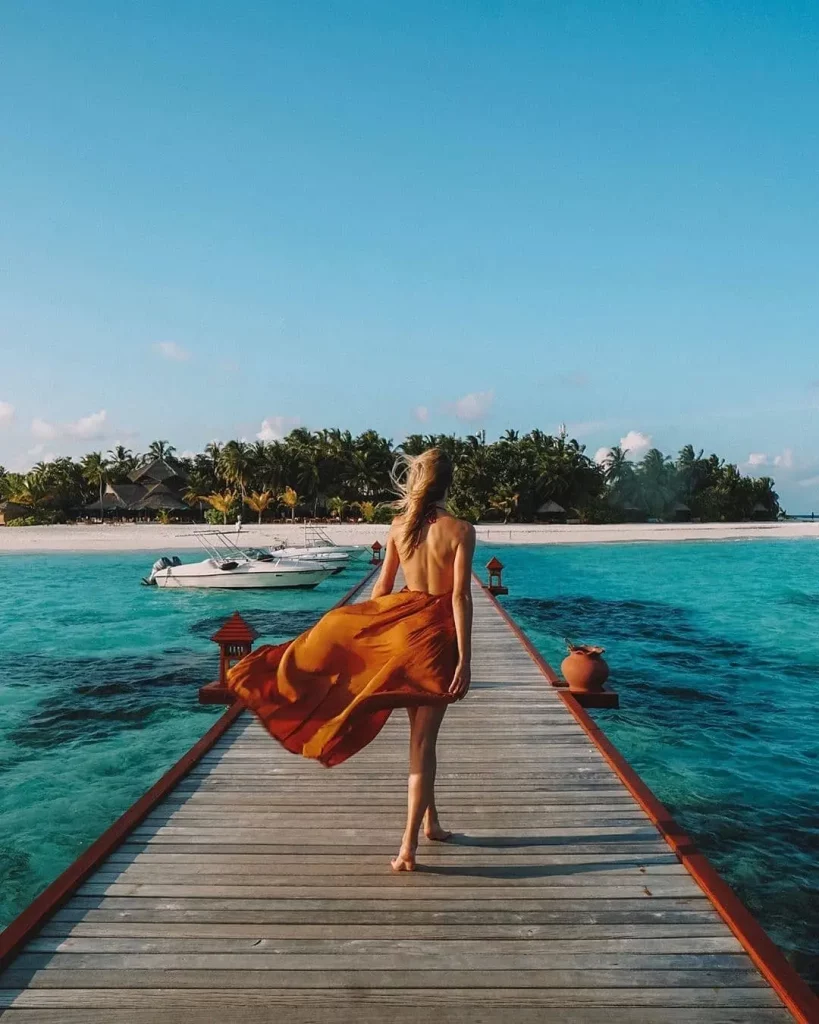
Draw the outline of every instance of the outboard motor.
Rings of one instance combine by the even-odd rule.
[[[172,560],[166,556],[162,556],[153,564],[150,576],[142,581],[146,585],[156,585],[155,576],[157,572],[176,565],[180,565],[182,563],[177,556]]]

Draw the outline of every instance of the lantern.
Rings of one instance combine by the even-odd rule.
[[[377,539],[371,547],[373,554],[370,564],[375,565],[381,564],[382,560],[382,553],[383,547]]]
[[[220,662],[218,686],[226,687],[226,677],[229,670],[252,650],[252,644],[259,634],[236,611],[210,639],[220,646]]]
[[[487,588],[492,595],[503,595],[508,594],[508,588],[502,585],[502,572],[504,567],[497,557],[493,557],[486,565],[489,575],[489,582]]]

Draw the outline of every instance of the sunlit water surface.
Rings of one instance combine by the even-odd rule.
[[[314,591],[167,591],[139,585],[157,556],[143,552],[131,554],[51,554],[0,556],[0,790],[0,927],[4,925],[147,789],[209,728],[223,709],[198,705],[198,688],[218,675],[218,648],[208,639],[236,608],[269,643],[287,639],[303,631],[342,596],[370,567],[363,563],[325,581]]]
[[[510,596],[503,601],[554,666],[563,658],[563,637],[604,644],[621,710],[595,713],[598,723],[687,829],[803,973],[815,984],[819,978],[819,549],[814,541],[737,542],[536,547],[492,546],[505,564]],[[208,638],[237,607],[268,642],[295,636],[341,596],[361,575],[350,570],[310,592],[166,592],[138,586],[154,556],[139,554],[0,556],[0,803],[0,925],[5,924],[204,733],[220,712],[197,705],[197,688],[215,676],[216,649]],[[491,551],[479,548],[480,565]]]
[[[501,600],[555,668],[565,655],[564,637],[604,645],[621,710],[593,712],[598,724],[699,845],[801,971],[815,986],[819,980],[819,543],[811,540],[711,542],[527,548],[495,545],[511,595]]]

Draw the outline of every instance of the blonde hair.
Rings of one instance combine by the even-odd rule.
[[[400,498],[391,504],[402,518],[399,527],[399,544],[405,556],[411,555],[421,542],[425,520],[437,502],[443,499],[452,481],[453,470],[451,461],[440,448],[432,448],[417,456],[401,455],[396,462],[391,475],[393,485]]]

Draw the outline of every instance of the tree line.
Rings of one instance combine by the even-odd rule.
[[[418,454],[435,445],[447,451],[456,469],[449,502],[454,513],[472,521],[534,522],[544,502],[554,502],[580,522],[601,523],[640,518],[674,518],[685,508],[693,517],[714,521],[747,519],[753,516],[777,517],[781,509],[772,478],[743,476],[737,466],[686,445],[674,459],[652,447],[637,461],[616,445],[599,465],[564,430],[554,436],[536,429],[524,434],[508,429],[498,440],[488,443],[484,432],[465,436],[412,434],[398,446],[372,429],[355,436],[339,429],[312,431],[299,427],[281,441],[209,443],[201,453],[181,457],[167,440],[154,441],[141,456],[120,445],[105,453],[96,450],[77,460],[67,457],[40,463],[24,474],[0,471],[0,496],[30,510],[36,521],[59,521],[76,516],[110,484],[125,483],[138,467],[159,458],[178,468],[187,482],[183,497],[192,515],[226,521],[248,509],[260,519],[278,515],[388,520],[392,493],[389,474],[399,453]]]

